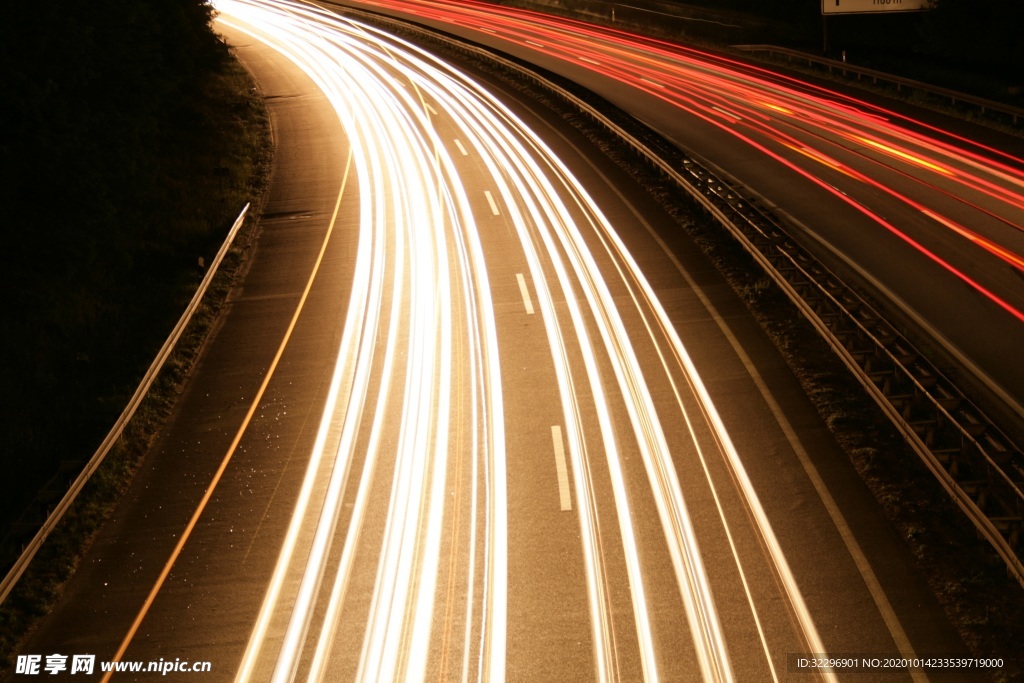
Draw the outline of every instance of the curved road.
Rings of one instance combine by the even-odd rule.
[[[321,3],[328,7],[355,6],[423,23],[504,51],[578,82],[640,119],[690,153],[720,169],[743,189],[793,221],[804,244],[834,266],[870,286],[891,304],[893,313],[923,333],[965,368],[1019,426],[1024,425],[1024,365],[1013,360],[1024,345],[1024,144],[1019,140],[920,109],[861,94],[852,96],[803,80],[702,51],[568,19],[480,2],[449,2],[445,0],[364,0]]]
[[[252,261],[168,425],[53,611],[22,649],[22,654],[94,654],[98,662],[210,662],[203,680],[784,680],[796,657],[809,654],[954,655],[964,651],[906,553],[775,352],[728,288],[639,187],[560,122],[393,37],[302,5],[224,0],[221,26],[259,82],[270,106],[277,150],[272,186]],[[911,674],[854,673],[854,680],[907,680]],[[964,680],[963,673],[915,672],[913,679]]]

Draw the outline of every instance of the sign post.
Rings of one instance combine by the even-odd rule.
[[[821,0],[823,36],[823,49],[827,54],[829,47],[827,25],[828,17],[832,15],[849,14],[889,13],[922,11],[930,9],[934,5],[934,0]]]

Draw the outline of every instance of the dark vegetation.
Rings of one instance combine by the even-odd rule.
[[[199,0],[94,0],[90,2],[7,3],[0,27],[0,73],[5,87],[0,162],[5,173],[0,188],[4,230],[2,369],[0,373],[0,528],[17,552],[22,513],[45,514],[46,502],[33,498],[59,470],[74,476],[112,426],[201,279],[200,256],[208,263],[251,193],[257,177],[264,111],[247,77],[211,29],[212,9]],[[8,543],[0,562],[0,575],[7,572],[13,547]],[[67,480],[54,482],[55,497],[67,489]]]
[[[0,190],[5,213],[4,307],[0,380],[0,577],[4,574],[116,420],[204,275],[199,258],[209,264],[244,204],[260,197],[269,167],[269,128],[263,103],[250,78],[211,29],[212,9],[200,0],[97,0],[87,3],[9,4],[0,23],[0,72],[6,85],[0,158],[5,174]],[[0,608],[0,673],[8,666],[19,641],[54,602],[83,548],[121,494],[192,364],[243,260],[252,229],[245,227],[236,239],[176,349],[126,430]]]

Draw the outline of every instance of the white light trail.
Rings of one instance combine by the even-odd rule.
[[[373,473],[380,467],[394,472],[393,493],[360,670],[363,679],[422,678],[427,659],[446,486],[454,328],[451,309],[457,290],[471,313],[470,324],[462,332],[472,338],[473,398],[473,457],[484,459],[486,475],[486,603],[467,613],[467,619],[488,619],[477,645],[485,676],[504,672],[506,525],[502,412],[492,307],[472,213],[465,191],[452,183],[452,165],[424,114],[435,109],[417,106],[396,87],[402,73],[347,24],[298,6],[224,2],[219,8],[244,23],[255,37],[271,43],[307,71],[333,103],[351,140],[363,198],[357,274],[331,393],[307,479],[274,580],[238,676],[241,681],[256,676],[269,625],[281,608],[291,614],[273,666],[275,680],[294,680],[314,618],[314,608],[339,520],[342,496],[360,445],[360,427],[371,424],[359,492],[315,648],[309,678],[323,679],[352,564]],[[313,505],[309,500],[326,450],[334,459],[327,491]],[[397,404],[399,412],[396,449],[383,465],[381,440]],[[297,571],[301,571],[299,590],[283,608],[281,585]],[[316,529],[307,551],[297,552],[295,540],[303,527]],[[373,374],[380,341],[385,347],[381,375]],[[399,340],[407,353],[404,368],[397,364]],[[448,260],[453,253],[460,260],[456,269]],[[375,390],[376,409],[366,409]]]
[[[638,496],[649,496],[659,517],[702,678],[717,681],[733,680],[729,651],[662,421],[664,412],[687,415],[683,405],[657,405],[613,288],[640,283],[635,303],[655,316],[743,490],[809,643],[825,651],[712,402],[662,308],[595,200],[529,127],[473,80],[405,41],[305,4],[265,0],[217,0],[224,20],[283,53],[314,80],[334,107],[349,139],[359,191],[359,241],[353,286],[323,417],[291,524],[236,680],[327,681],[356,567],[372,563],[373,587],[361,608],[368,617],[361,645],[345,644],[358,654],[357,680],[423,680],[430,670],[443,554],[449,516],[448,490],[456,485],[463,453],[470,468],[466,560],[459,560],[457,580],[466,600],[458,644],[460,671],[451,679],[501,681],[505,678],[508,607],[508,524],[504,411],[494,308],[481,234],[487,224],[509,225],[529,271],[553,364],[564,427],[553,427],[561,508],[568,511],[575,496],[583,557],[596,680],[620,678],[617,648],[636,647],[645,680],[657,680],[666,653],[659,653],[647,596],[650,577],[639,548],[634,510]],[[636,643],[618,643],[601,535],[617,532],[628,579]],[[600,469],[608,474],[617,529],[601,529],[595,475]],[[645,491],[626,479],[624,454],[638,452],[648,479]],[[454,158],[470,157],[487,171],[469,190]],[[383,481],[388,491],[384,522],[370,520],[370,501]],[[587,235],[601,238],[616,267],[609,269],[588,247]],[[529,314],[535,310],[522,274],[516,274]],[[596,438],[586,439],[586,414],[597,415]],[[478,187],[486,184],[487,209],[482,211]],[[457,128],[458,138],[443,135],[440,128]],[[588,389],[584,407],[577,387]]]

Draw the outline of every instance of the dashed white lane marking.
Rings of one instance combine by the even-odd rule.
[[[534,309],[529,291],[523,274],[517,272],[516,276],[527,314],[534,315]]]
[[[572,509],[569,489],[568,474],[561,429],[559,425],[553,425],[551,429],[555,455],[555,459],[558,482],[560,505],[561,511],[567,511]]]
[[[492,213],[496,216],[501,214],[491,192],[489,190],[485,190],[485,195],[490,206]]]

